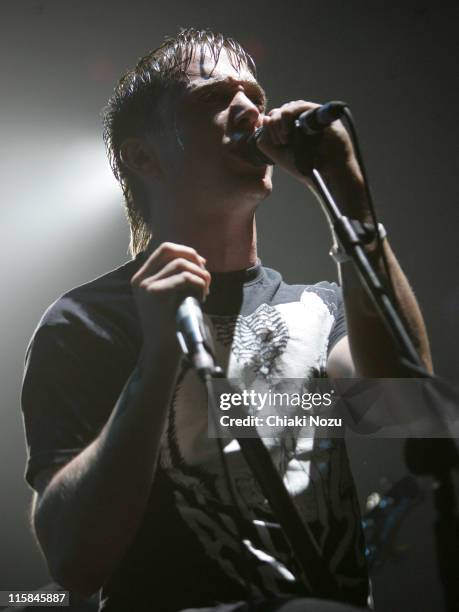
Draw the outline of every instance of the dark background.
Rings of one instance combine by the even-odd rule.
[[[118,266],[127,259],[128,236],[119,189],[110,175],[101,137],[100,112],[121,73],[180,26],[210,27],[238,38],[256,57],[260,79],[270,97],[271,107],[298,97],[313,101],[348,100],[357,121],[379,214],[388,231],[393,246],[417,294],[429,330],[437,373],[453,378],[457,376],[457,318],[459,298],[457,229],[458,117],[458,13],[455,2],[377,2],[368,0],[283,2],[183,0],[164,3],[142,0],[60,0],[38,1],[2,0],[0,4],[0,142],[1,230],[0,250],[2,298],[0,302],[0,468],[1,496],[0,551],[0,590],[36,588],[50,581],[28,527],[28,510],[31,493],[23,481],[25,454],[19,398],[24,353],[28,341],[44,309],[64,291]],[[336,278],[334,267],[327,254],[331,238],[315,200],[294,181],[278,172],[274,194],[263,204],[258,215],[260,252],[263,262],[282,271],[288,282],[307,282]],[[398,541],[405,553],[396,561],[390,561],[375,578],[377,609],[428,612],[443,609],[432,538],[433,511],[428,479],[424,481],[425,499],[405,522]],[[405,474],[400,441],[352,441],[351,454],[361,498]]]

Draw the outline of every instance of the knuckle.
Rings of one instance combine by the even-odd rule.
[[[159,250],[163,253],[175,252],[176,250],[176,246],[174,243],[166,241],[160,245]]]
[[[148,279],[144,279],[137,285],[139,290],[147,291],[149,289],[150,283]]]
[[[181,272],[181,276],[184,282],[191,282],[193,279],[193,274],[190,272],[186,270]]]
[[[174,261],[174,264],[176,268],[185,268],[188,266],[188,262],[185,258],[181,257],[177,257]]]

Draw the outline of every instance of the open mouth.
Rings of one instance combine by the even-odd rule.
[[[272,164],[271,160],[258,149],[257,145],[256,136],[259,130],[258,130],[249,134],[247,133],[236,133],[231,136],[231,151],[246,161],[257,167],[265,167],[268,165]]]

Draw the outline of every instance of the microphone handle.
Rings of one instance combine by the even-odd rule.
[[[210,340],[207,336],[207,332],[204,322],[200,303],[195,297],[187,296],[182,301],[178,307],[176,315],[177,339],[181,348],[183,353],[187,355],[192,365],[202,375],[214,372],[215,366]]]
[[[348,105],[344,102],[340,101],[331,101],[319,107],[303,112],[295,121],[295,129],[299,129],[307,136],[313,135],[319,133],[343,115],[345,109]],[[260,127],[247,139],[247,143],[250,159],[257,165],[275,165],[275,162],[258,148],[257,143],[263,132],[264,128]]]
[[[331,101],[321,106],[303,113],[296,119],[295,126],[303,131],[304,134],[309,135],[313,135],[320,132],[337,120],[344,114],[345,109],[348,105],[344,102],[340,101]]]
[[[187,296],[182,300],[177,309],[176,318],[177,330],[183,334],[185,338],[190,339],[192,346],[204,343],[205,339],[203,329],[201,305],[197,299],[193,296]]]

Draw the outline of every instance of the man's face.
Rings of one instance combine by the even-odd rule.
[[[244,64],[239,70],[232,66],[225,49],[222,50],[217,65],[211,55],[202,55],[198,49],[187,71],[189,81],[177,102],[175,130],[168,135],[174,142],[176,159],[173,164],[177,189],[201,191],[208,201],[210,195],[217,207],[219,201],[236,200],[259,201],[268,195],[272,188],[271,178],[272,168],[268,166],[258,167],[244,159],[236,137],[241,134],[249,135],[261,126],[266,102],[265,92]]]

